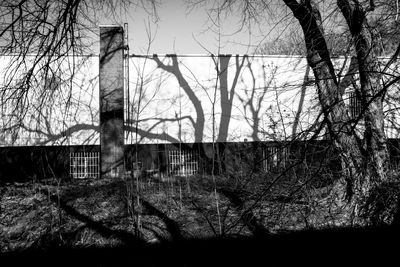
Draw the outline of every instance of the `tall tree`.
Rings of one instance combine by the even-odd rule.
[[[376,25],[381,17],[379,12],[384,4],[371,0],[339,0],[335,3],[328,4],[321,2],[330,13],[335,13],[338,17],[334,20],[337,29],[348,35],[342,40],[349,42],[344,47],[349,47],[347,55],[353,58],[353,65],[349,72],[356,66],[356,73],[359,77],[359,92],[362,104],[362,112],[355,121],[350,115],[344,101],[344,89],[348,79],[341,79],[334,67],[332,57],[335,53],[329,48],[327,35],[325,32],[326,24],[317,1],[311,0],[282,0],[279,9],[288,8],[302,30],[304,39],[307,62],[313,72],[317,89],[320,106],[324,116],[323,122],[329,134],[330,139],[340,156],[342,164],[342,175],[333,188],[331,196],[335,205],[341,208],[349,221],[363,224],[368,223],[375,224],[392,222],[397,208],[390,203],[384,203],[393,199],[376,196],[378,192],[390,182],[387,174],[388,166],[388,152],[384,130],[383,99],[388,87],[383,85],[381,81],[382,75],[377,50],[377,35],[378,27],[372,27],[371,20]],[[266,12],[273,17],[272,9],[277,6],[277,1],[247,1],[221,1],[219,7],[213,10],[219,12],[223,10],[230,12],[239,10],[244,20],[258,18],[262,12]],[[398,54],[397,49],[393,49],[393,58],[388,64],[394,63]],[[395,77],[389,84],[399,81],[399,77]],[[355,74],[347,73],[346,78]],[[292,18],[286,16],[286,22]],[[362,135],[358,135],[357,131],[362,131]]]

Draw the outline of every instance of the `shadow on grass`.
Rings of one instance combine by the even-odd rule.
[[[162,220],[166,227],[173,241],[178,241],[183,239],[183,238],[180,227],[179,227],[178,223],[173,220],[166,215],[165,213],[158,209],[149,202],[143,199],[141,199],[141,203],[149,214],[157,216],[158,218]]]
[[[144,241],[130,232],[122,230],[114,230],[106,226],[101,222],[93,220],[90,216],[83,214],[73,207],[67,204],[63,197],[59,197],[55,194],[49,196],[50,200],[61,208],[66,214],[75,219],[85,224],[84,227],[93,230],[105,238],[116,238],[124,244],[129,246],[136,245],[143,245]],[[171,237],[171,241],[178,241],[183,239],[182,233],[180,228],[177,222],[168,217],[165,213],[158,209],[148,201],[141,199],[141,203],[145,209],[148,215],[153,215],[159,218],[165,225]],[[76,235],[79,231],[74,232],[69,234],[73,236]],[[167,240],[158,236],[160,240]]]
[[[251,209],[245,209],[244,204],[245,204],[237,192],[231,190],[225,189],[219,189],[218,192],[228,198],[230,202],[233,206],[241,215],[240,214],[240,219],[243,223],[250,230],[253,235],[257,237],[260,236],[264,236],[268,234],[269,232],[258,220],[256,216],[253,213]]]
[[[366,228],[339,228],[290,232],[275,234],[270,234],[261,229],[263,235],[253,232],[254,237],[215,237],[203,239],[197,238],[188,239],[183,237],[178,224],[150,203],[142,200],[143,205],[147,212],[158,217],[163,221],[171,235],[171,240],[161,239],[161,243],[148,243],[127,231],[110,229],[102,221],[96,221],[73,208],[64,200],[53,195],[49,198],[71,217],[83,222],[85,226],[108,238],[113,237],[119,239],[123,245],[96,247],[47,246],[40,248],[9,252],[0,254],[0,264],[7,262],[11,266],[133,266],[248,266],[287,265],[296,266],[305,264],[318,266],[333,265],[339,266],[353,264],[358,266],[364,263],[369,263],[373,259],[379,260],[379,266],[385,265],[385,261],[396,259],[398,243],[399,229],[394,227]],[[243,201],[238,194],[226,191],[222,192],[239,211],[243,208]],[[248,221],[250,226],[261,227],[257,221]]]
[[[68,205],[63,199],[59,198],[55,195],[51,195],[50,200],[56,204],[64,211],[70,216],[84,223],[89,228],[95,231],[105,238],[109,238],[114,237],[121,241],[125,244],[130,245],[138,245],[143,244],[144,241],[138,238],[134,235],[129,232],[121,230],[114,230],[104,226],[101,222],[95,221],[90,217],[81,213],[74,208]]]

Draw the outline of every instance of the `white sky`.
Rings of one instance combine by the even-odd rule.
[[[216,32],[209,29],[210,25],[212,25],[205,8],[198,8],[190,11],[185,0],[170,0],[161,2],[157,10],[160,19],[156,24],[152,19],[141,7],[131,8],[128,15],[122,10],[118,23],[128,22],[128,26],[130,53],[139,54],[207,54],[211,53],[216,54],[251,54],[260,42],[270,40],[276,36],[276,32],[270,33],[271,28],[265,21],[259,26],[254,26],[251,30],[252,35],[246,26],[240,30],[240,17],[232,15],[227,17],[221,18],[221,35]],[[151,34],[154,39],[150,47],[146,29],[150,29]],[[218,36],[222,36],[220,42]],[[107,24],[106,20],[103,24]]]

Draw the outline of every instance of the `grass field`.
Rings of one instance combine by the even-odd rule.
[[[41,248],[51,246],[109,246],[125,243],[126,239],[137,238],[146,242],[158,242],[169,240],[223,236],[254,236],[296,229],[308,229],[325,225],[330,220],[322,212],[316,212],[316,197],[302,193],[292,185],[286,187],[281,184],[278,189],[261,178],[250,181],[236,181],[223,177],[195,176],[191,177],[178,177],[162,180],[151,178],[141,178],[137,184],[136,179],[92,180],[77,180],[61,181],[56,179],[33,183],[15,184],[1,186],[0,242],[1,252],[36,247]]]
[[[137,184],[135,179],[91,180],[76,180],[62,181],[55,179],[38,182],[10,184],[1,187],[0,218],[0,259],[12,260],[14,265],[39,264],[43,266],[124,266],[126,259],[136,266],[140,261],[143,266],[164,266],[169,263],[178,266],[243,266],[258,264],[259,260],[281,263],[305,263],[313,265],[311,259],[330,257],[339,249],[339,255],[354,256],[353,262],[358,264],[367,258],[358,258],[357,250],[377,257],[377,250],[386,255],[384,259],[390,258],[388,239],[395,239],[397,231],[382,229],[373,230],[352,228],[336,228],[338,221],[333,209],[324,207],[328,188],[301,190],[293,184],[283,182],[278,185],[261,177],[250,180],[234,180],[223,177],[195,176],[160,180],[152,178],[141,178]],[[333,257],[330,262],[336,258],[341,265],[341,257]]]

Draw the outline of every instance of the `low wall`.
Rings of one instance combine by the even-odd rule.
[[[19,182],[38,179],[43,179],[55,177],[65,178],[69,177],[69,158],[71,152],[92,151],[94,152],[99,151],[99,146],[19,146],[17,147],[0,147],[0,182]]]
[[[326,168],[330,172],[340,173],[339,157],[329,145],[328,141],[313,141],[309,142],[283,143],[271,142],[211,143],[173,144],[150,144],[130,145],[124,146],[125,160],[125,167],[128,172],[136,168],[136,149],[141,171],[151,173],[157,172],[164,175],[168,175],[171,168],[170,164],[172,151],[190,151],[198,155],[197,162],[198,173],[210,174],[212,170],[212,163],[214,158],[214,169],[215,173],[223,172],[229,175],[236,175],[240,172],[261,172],[267,170],[271,172],[279,172],[283,167],[287,168],[292,166],[300,177],[312,168]],[[0,147],[0,183],[11,182],[18,182],[56,177],[63,178],[70,178],[70,153],[77,152],[100,152],[100,146],[94,145],[92,146],[34,146]],[[400,169],[400,139],[388,139],[388,146],[391,157],[391,169]],[[279,162],[279,157],[274,157],[265,153],[268,148],[286,148],[286,163]],[[213,151],[220,151],[220,156],[216,152],[213,158]]]

